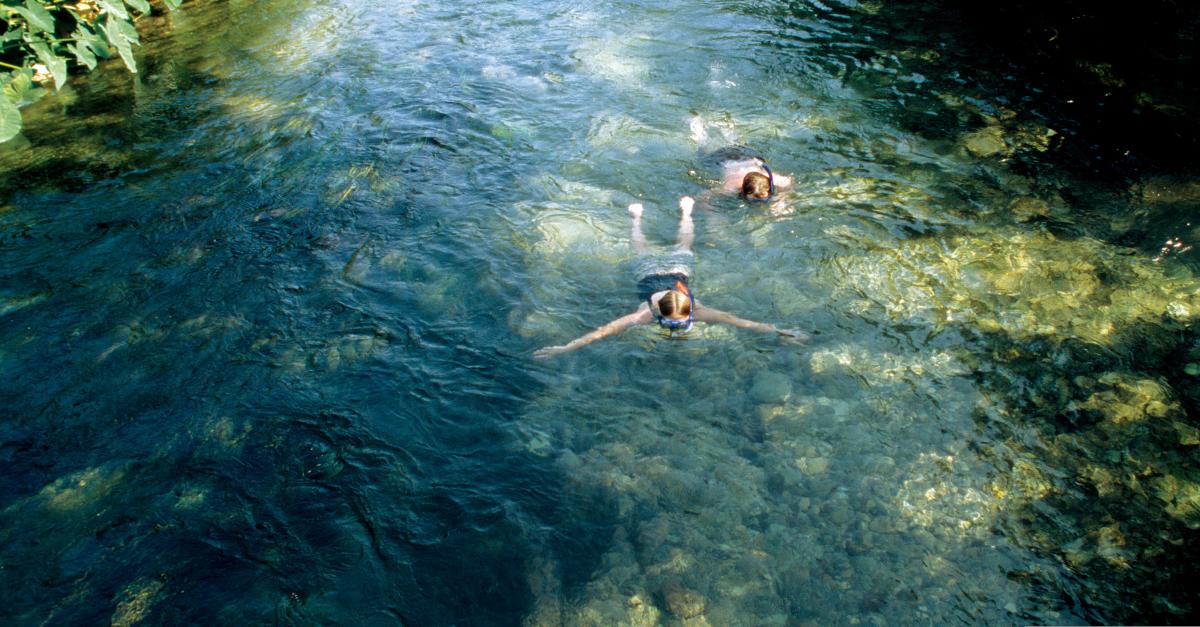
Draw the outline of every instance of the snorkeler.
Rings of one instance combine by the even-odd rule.
[[[688,285],[694,256],[691,247],[694,237],[692,214],[694,200],[684,195],[679,202],[681,216],[675,248],[667,255],[649,255],[641,224],[643,206],[639,203],[630,204],[628,209],[632,219],[632,246],[637,255],[638,297],[641,302],[635,311],[612,321],[564,345],[545,347],[534,352],[533,357],[542,359],[573,350],[595,341],[618,333],[634,325],[655,323],[672,333],[689,331],[696,321],[726,324],[765,333],[772,332],[803,342],[809,337],[799,330],[780,329],[772,325],[743,319],[731,314],[701,304]]]
[[[728,193],[736,193],[747,200],[767,202],[779,191],[791,187],[792,182],[790,177],[773,173],[762,156],[748,147],[736,143],[727,131],[721,126],[722,133],[731,144],[715,150],[706,148],[709,141],[707,125],[699,115],[693,115],[689,123],[692,138],[698,145],[703,163],[714,165],[721,170],[721,180],[720,191]]]

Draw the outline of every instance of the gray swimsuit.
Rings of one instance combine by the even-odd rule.
[[[694,255],[691,251],[676,250],[664,255],[645,255],[638,258],[634,263],[634,269],[637,280],[638,299],[651,305],[652,312],[654,303],[650,303],[650,297],[657,292],[673,289],[677,281],[681,281],[688,287]]]

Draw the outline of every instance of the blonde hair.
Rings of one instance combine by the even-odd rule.
[[[669,317],[673,315],[683,316],[687,316],[691,314],[691,301],[688,295],[677,290],[668,290],[657,302],[658,307],[662,317]]]

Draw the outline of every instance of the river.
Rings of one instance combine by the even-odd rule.
[[[646,3],[221,0],[150,18],[136,76],[110,66],[25,109],[25,135],[0,148],[0,526],[0,621],[16,624],[221,624],[825,625],[1185,622],[1198,610],[1188,585],[1200,517],[1196,421],[1200,288],[1190,250],[1197,185],[1167,177],[1097,183],[1064,166],[1074,121],[1044,104],[1043,92],[919,15],[897,23],[879,1],[787,3],[683,0]],[[546,361],[531,358],[535,348],[564,343],[636,307],[627,204],[641,202],[652,247],[673,242],[680,195],[697,196],[694,289],[706,304],[749,318],[807,331],[806,344],[703,322],[683,339],[643,326]],[[688,126],[698,114],[713,141],[751,145],[794,184],[767,205],[706,194],[716,183]]]

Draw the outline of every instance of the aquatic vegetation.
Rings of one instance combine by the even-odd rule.
[[[213,442],[230,451],[236,452],[245,442],[247,437],[253,429],[252,425],[248,422],[242,422],[228,416],[220,416],[212,419],[204,428],[204,434],[207,440]]]
[[[1120,339],[1120,330],[1142,322],[1174,319],[1186,324],[1200,305],[1200,295],[1189,277],[1161,271],[1148,259],[1121,255],[1090,239],[1063,240],[1044,233],[1013,232],[904,242],[897,251],[879,251],[903,263],[883,264],[868,256],[845,258],[840,263],[847,277],[846,286],[855,286],[856,293],[865,293],[872,309],[882,309],[890,317],[941,325],[952,322],[973,325],[986,332],[1002,332],[1012,338],[1050,337],[1058,340],[1075,339],[1109,346]],[[935,286],[942,297],[936,297],[923,285]]]
[[[386,349],[390,342],[385,332],[378,332],[374,334],[354,333],[335,338],[318,346],[295,346],[271,341],[267,352],[275,356],[271,363],[294,372],[310,371],[321,372],[334,372],[346,367],[352,367]],[[261,344],[259,348],[266,348],[268,344]]]
[[[1034,197],[1024,197],[1013,200],[1010,205],[1009,209],[1018,221],[1029,221],[1041,218],[1047,218],[1057,214],[1062,215],[1063,211],[1052,208],[1048,202],[1042,199]]]
[[[48,295],[44,293],[34,293],[29,295],[17,296],[3,295],[0,299],[0,317],[18,310],[35,305],[45,299]]]
[[[157,579],[142,578],[125,587],[117,599],[117,604],[112,616],[111,623],[114,627],[128,627],[144,621],[150,613],[155,603],[156,597],[165,585],[164,581]]]
[[[175,504],[176,509],[188,511],[194,511],[204,506],[208,496],[208,491],[198,487],[194,486],[180,494]]]
[[[119,463],[105,466],[94,467],[59,478],[42,489],[32,501],[50,510],[62,513],[79,511],[97,506],[103,502],[109,494],[119,486],[125,478],[127,468]]]
[[[180,322],[176,329],[193,336],[208,337],[246,328],[249,326],[243,315],[213,316],[206,314],[201,314]]]
[[[1200,204],[1200,182],[1175,178],[1161,177],[1151,177],[1138,180],[1133,186],[1131,191],[1141,202],[1149,205]]]

